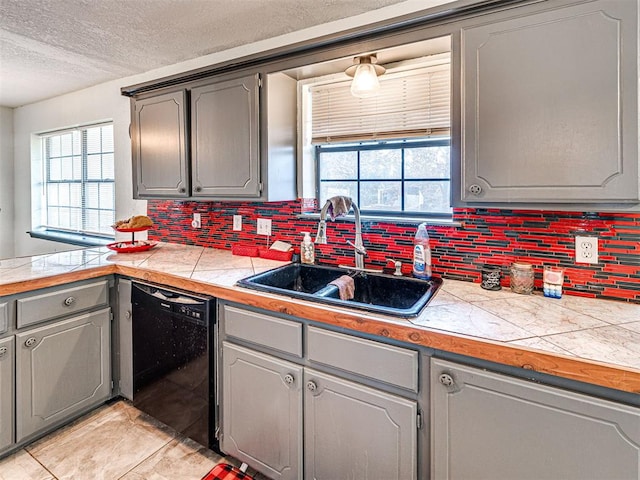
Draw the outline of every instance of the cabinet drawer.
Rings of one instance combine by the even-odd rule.
[[[58,290],[17,300],[17,329],[58,317],[69,315],[78,312],[108,304],[108,281],[104,280],[96,283]]]
[[[311,361],[334,367],[416,392],[418,391],[418,352],[402,348],[337,333],[309,326],[308,331],[308,356]]]
[[[224,327],[226,335],[278,350],[302,358],[302,324],[230,306],[223,305]]]
[[[4,333],[8,330],[9,320],[9,306],[8,302],[0,302],[0,334]]]

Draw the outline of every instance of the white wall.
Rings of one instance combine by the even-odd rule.
[[[426,9],[452,0],[410,0],[405,2],[364,14],[228,50],[138,75],[110,82],[15,109],[14,113],[15,185],[14,208],[14,256],[21,256],[58,251],[74,248],[64,244],[30,238],[26,232],[31,229],[31,143],[33,134],[104,120],[112,120],[114,124],[116,193],[116,219],[126,218],[134,214],[146,214],[146,201],[132,200],[131,146],[128,131],[130,120],[129,99],[120,95],[120,87],[139,83],[279,47],[403,15]],[[0,178],[0,184],[4,192],[4,183]]]
[[[14,251],[13,232],[14,196],[14,164],[13,109],[5,107],[0,107],[0,259],[14,257]]]

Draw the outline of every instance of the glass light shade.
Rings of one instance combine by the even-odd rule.
[[[370,63],[362,63],[357,67],[351,86],[351,94],[356,97],[365,98],[376,95],[380,87],[379,81],[374,66]]]

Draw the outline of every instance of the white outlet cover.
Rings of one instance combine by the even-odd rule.
[[[598,264],[598,237],[584,236],[575,236],[575,263]]]
[[[242,216],[240,215],[233,215],[233,231],[241,231],[242,229]]]
[[[261,218],[257,219],[257,233],[261,235],[265,235],[270,236],[271,234],[271,219],[259,219]]]

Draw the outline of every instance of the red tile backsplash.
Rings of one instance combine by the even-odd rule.
[[[532,263],[536,271],[536,288],[542,285],[542,267],[547,264],[565,267],[564,293],[593,297],[609,298],[640,303],[640,213],[590,213],[574,212],[484,209],[471,209],[454,209],[454,221],[461,222],[462,226],[428,226],[431,243],[434,274],[449,278],[480,282],[480,268],[486,264],[502,266],[504,286],[508,286],[508,266],[515,261]],[[267,238],[256,234],[256,218],[270,218],[272,222],[271,242],[278,239],[293,243],[297,252],[303,231],[310,231],[314,237],[318,220],[298,218],[299,214],[314,211],[316,207],[315,199],[301,199],[297,201],[265,203],[231,202],[148,201],[148,214],[157,226],[149,234],[150,239],[228,249],[235,243],[267,245]],[[397,259],[403,261],[403,272],[410,274],[413,240],[416,224],[392,224],[381,222],[363,222],[363,238],[369,254],[364,263],[372,267],[391,267],[387,259]],[[353,264],[353,251],[345,242],[354,238],[354,223],[338,220],[327,225],[328,245],[316,245],[316,262],[328,264]],[[599,264],[574,264],[574,239],[576,235],[599,236]],[[232,232],[233,214],[243,215],[243,231]],[[190,227],[193,213],[201,213],[202,228],[197,230]]]

